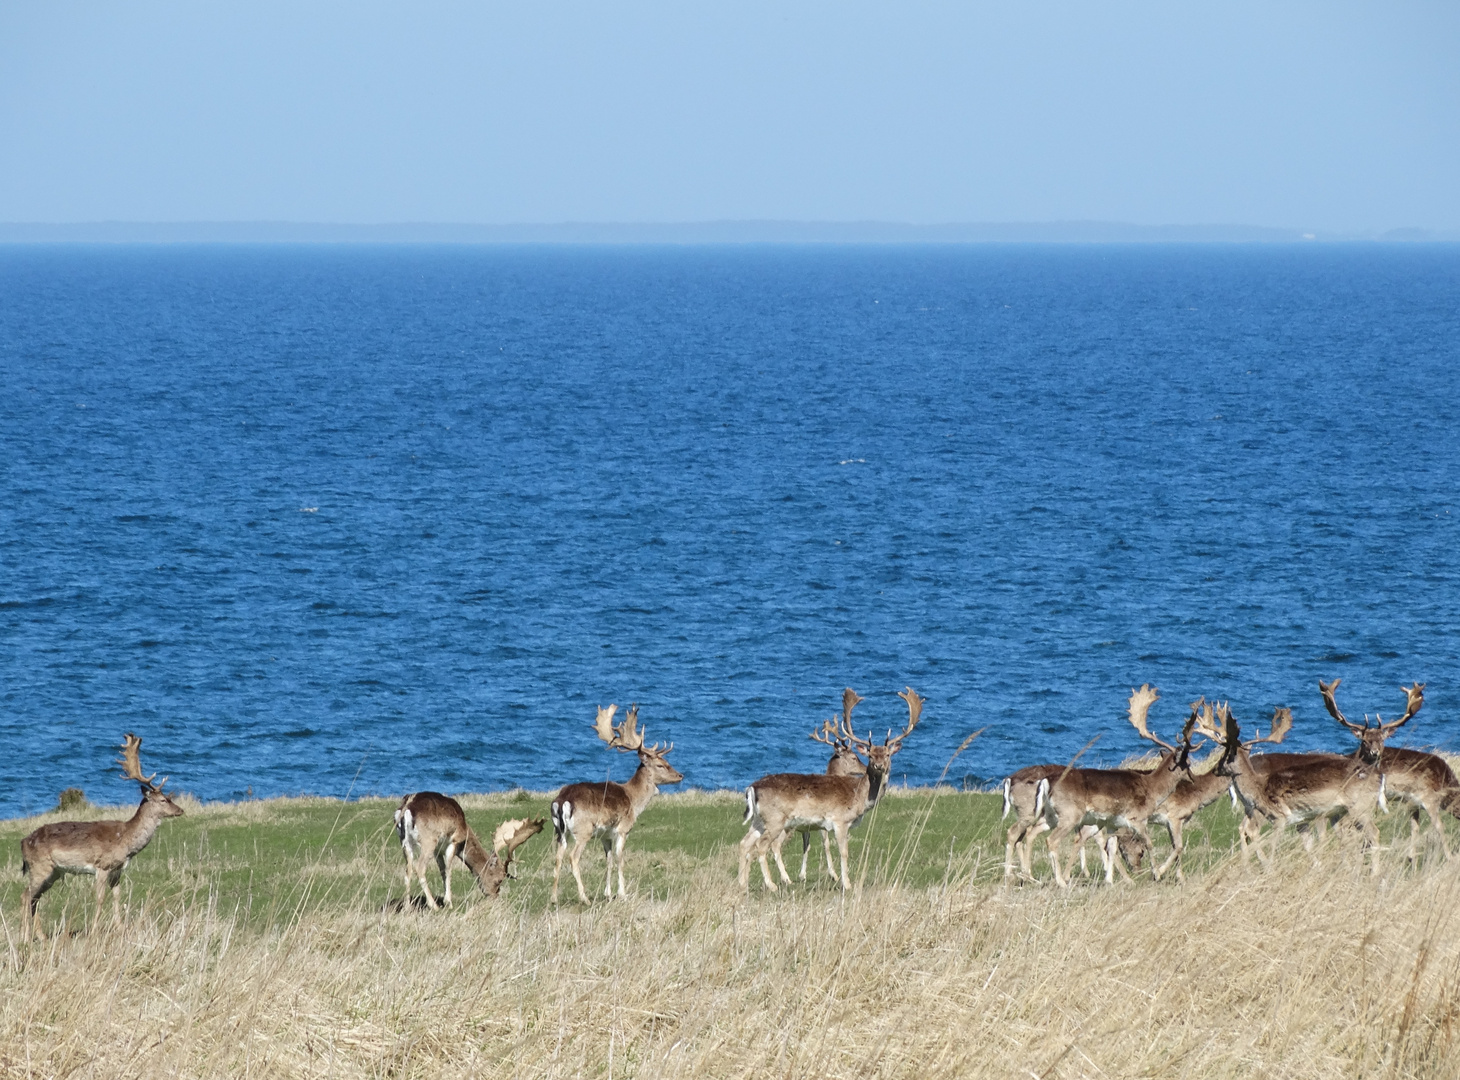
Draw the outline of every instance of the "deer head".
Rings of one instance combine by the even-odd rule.
[[[1340,678],[1328,683],[1319,680],[1320,691],[1329,714],[1359,739],[1359,746],[1355,754],[1363,761],[1370,764],[1379,761],[1385,740],[1419,711],[1424,701],[1423,692],[1425,685],[1417,682],[1408,687],[1400,686],[1406,695],[1406,712],[1397,720],[1385,724],[1377,714],[1372,726],[1367,715],[1362,726],[1349,722],[1337,705],[1334,692],[1341,682]]]
[[[823,722],[820,730],[813,730],[809,737],[814,740],[833,747],[833,757],[828,767],[829,771],[835,766],[840,771],[862,770],[866,765],[848,740],[841,737],[836,717]]]
[[[844,691],[844,708],[841,720],[841,736],[866,756],[868,771],[886,776],[890,770],[890,758],[900,749],[903,741],[919,723],[924,700],[910,686],[898,694],[909,706],[909,720],[902,732],[893,737],[890,728],[882,746],[875,745],[875,735],[870,731],[866,740],[856,735],[851,722],[851,712],[855,705],[864,700],[849,688]]]
[[[609,747],[625,752],[634,752],[638,755],[641,769],[646,770],[648,778],[656,784],[671,784],[683,781],[683,775],[667,762],[666,755],[675,748],[672,742],[662,748],[659,743],[646,746],[644,729],[637,729],[638,705],[633,703],[629,708],[624,721],[616,726],[611,722],[618,706],[612,704],[607,707],[598,707],[595,727],[597,734]]]
[[[140,754],[141,738],[129,732],[124,738],[123,753],[117,762],[122,765],[122,774],[124,778],[137,781],[141,788],[143,802],[149,804],[164,817],[182,816],[184,811],[161,790],[169,777],[164,777],[161,782],[153,784],[156,773],[144,777],[140,764]]]

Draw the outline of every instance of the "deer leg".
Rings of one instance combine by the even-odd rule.
[[[771,844],[771,851],[781,878],[785,884],[790,885],[792,881],[785,867],[782,857],[782,849],[787,833],[783,830]]]
[[[94,874],[96,889],[96,898],[95,913],[93,923],[93,930],[101,926],[101,917],[109,883],[109,874],[99,871]]]
[[[623,834],[619,833],[616,840],[615,849],[615,863],[618,875],[618,896],[623,899],[625,893],[625,887],[623,871],[624,850],[626,838]]]
[[[121,921],[119,897],[119,891],[121,872],[120,868],[111,875],[108,882],[113,903],[113,925],[120,925]]]
[[[581,839],[575,839],[575,844],[569,857],[570,865],[579,893],[581,903],[588,904],[589,900],[582,881],[580,864],[582,852],[586,847],[589,838],[585,837]]]
[[[809,857],[810,837],[810,830],[800,830],[800,835],[803,842],[803,852],[798,880],[805,883],[807,875],[807,865]]]
[[[848,867],[849,859],[849,840],[850,824],[838,822],[836,826],[836,838],[840,856],[841,874],[840,884],[844,893],[850,888],[850,880]]]
[[[750,864],[754,856],[754,850],[761,835],[753,826],[740,843],[740,861],[738,875],[739,883],[742,889],[748,891],[749,870]]]
[[[1076,844],[1078,851],[1081,877],[1088,877],[1088,871],[1086,847],[1087,840],[1092,836],[1100,836],[1101,830],[1090,826],[1082,826],[1076,837]],[[1097,842],[1103,849],[1103,840]]]
[[[415,861],[416,874],[420,882],[427,905],[433,910],[438,909],[440,905],[431,890],[427,876],[427,859],[423,856]]]
[[[613,834],[604,833],[601,840],[605,855],[606,865],[605,897],[612,900],[613,858]]]
[[[560,841],[555,843],[555,865],[551,901],[555,905],[559,902],[559,885],[562,863],[567,851],[567,836],[565,832]]]
[[[823,849],[827,872],[835,878],[836,874],[832,845],[832,834],[824,829],[820,830],[823,843]]]
[[[39,898],[51,888],[59,876],[53,865],[37,865],[33,863],[30,868],[29,885],[23,896],[23,923],[26,928],[27,941],[32,935],[39,940],[46,940],[47,936],[41,927],[36,913]]]
[[[454,843],[449,843],[444,850],[444,859],[440,853],[437,857],[437,862],[444,884],[444,904],[448,907],[452,907],[452,890],[451,886],[452,860],[456,849]]]
[[[1004,884],[1007,885],[1013,875],[1013,861],[1021,843],[1025,830],[1023,825],[1017,823],[1006,832],[1006,848],[1004,868]],[[1020,855],[1022,863],[1022,851]]]
[[[1049,832],[1046,842],[1056,884],[1059,888],[1067,888],[1069,884],[1062,871],[1060,849],[1066,837],[1073,830],[1069,827],[1057,826]]]
[[[1173,820],[1166,823],[1172,846],[1172,852],[1158,870],[1153,869],[1153,876],[1157,880],[1169,870],[1174,863],[1176,867],[1176,874],[1178,882],[1185,882],[1180,860],[1183,848],[1183,829],[1179,820]]]

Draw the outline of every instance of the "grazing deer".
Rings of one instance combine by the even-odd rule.
[[[1042,809],[1051,826],[1047,842],[1057,885],[1067,887],[1069,882],[1062,870],[1060,850],[1066,837],[1084,825],[1097,825],[1111,832],[1122,827],[1131,829],[1149,849],[1151,845],[1147,821],[1188,772],[1192,730],[1197,721],[1197,708],[1193,708],[1178,745],[1169,744],[1150,733],[1146,725],[1149,708],[1159,697],[1158,692],[1145,684],[1129,698],[1129,720],[1140,735],[1165,750],[1157,766],[1151,773],[1128,769],[1066,769],[1058,776],[1042,781]],[[1159,880],[1160,870],[1152,860],[1152,877]],[[1113,880],[1107,873],[1107,884]]]
[[[484,895],[496,897],[504,880],[510,877],[510,866],[515,850],[543,828],[544,819],[508,821],[498,828],[494,852],[486,851],[468,824],[462,807],[456,800],[440,793],[425,791],[404,796],[393,817],[406,861],[405,881],[408,904],[412,878],[419,878],[427,905],[434,910],[439,906],[429,887],[426,876],[428,864],[433,858],[443,879],[445,906],[452,906],[452,859],[459,858],[476,880]]]
[[[589,903],[580,872],[581,854],[591,838],[599,838],[604,848],[607,870],[605,897],[612,898],[612,874],[617,866],[619,897],[624,897],[623,852],[627,835],[661,784],[675,784],[683,780],[683,775],[667,762],[666,755],[673,750],[673,743],[661,749],[658,743],[646,747],[644,730],[636,730],[638,705],[631,705],[623,723],[615,727],[611,722],[618,706],[598,707],[595,732],[610,748],[638,754],[639,766],[626,785],[608,781],[564,786],[551,805],[556,851],[552,901],[558,903],[560,871],[570,836],[575,842],[569,859],[581,902]]]
[[[1410,804],[1410,838],[1408,860],[1415,861],[1420,811],[1427,816],[1447,861],[1451,854],[1444,833],[1441,812],[1460,810],[1460,781],[1447,763],[1437,755],[1420,751],[1383,746],[1378,759],[1379,769],[1383,773],[1386,796],[1398,798]],[[1329,714],[1363,742],[1366,732],[1372,732],[1366,715],[1363,728],[1349,722],[1336,705],[1334,692],[1342,680],[1336,678],[1331,684],[1320,683],[1320,691]],[[1384,726],[1390,729],[1385,738],[1419,711],[1423,704],[1424,683],[1416,683],[1410,687],[1401,687],[1406,693],[1406,712],[1401,719]]]
[[[1291,725],[1291,712],[1282,708],[1276,710],[1269,736],[1241,743],[1239,725],[1226,703],[1216,707],[1225,735],[1225,751],[1217,770],[1230,777],[1249,817],[1258,826],[1261,818],[1274,824],[1272,851],[1274,856],[1286,825],[1325,824],[1347,815],[1361,834],[1365,847],[1372,852],[1378,840],[1372,817],[1374,807],[1387,810],[1385,793],[1386,779],[1380,765],[1384,740],[1411,717],[1422,702],[1422,694],[1409,690],[1410,709],[1401,720],[1375,726],[1349,726],[1360,738],[1359,747],[1351,757],[1321,756],[1276,768],[1254,767],[1260,759],[1249,754],[1252,746],[1260,742],[1279,742]],[[1266,858],[1254,843],[1260,862],[1271,864]],[[1377,861],[1371,861],[1371,873],[1378,873]]]
[[[1032,881],[1032,841],[1051,828],[1043,813],[1042,794],[1045,788],[1042,782],[1055,779],[1067,769],[1066,765],[1046,764],[1026,767],[1008,776],[1003,783],[1003,820],[1013,811],[1016,821],[1007,832],[1004,883],[1008,883],[1014,875],[1013,856],[1018,855],[1023,880]],[[1137,868],[1147,852],[1139,838],[1128,829],[1121,829],[1110,835],[1096,825],[1081,826],[1076,842],[1082,875],[1088,875],[1086,844],[1089,839],[1095,839],[1107,880],[1113,880],[1112,870],[1118,870],[1125,881],[1131,880],[1126,867]]]
[[[909,704],[909,723],[896,738],[889,731],[883,745],[876,746],[872,732],[866,740],[857,737],[850,721],[853,708],[863,699],[849,688],[844,692],[840,734],[866,757],[865,772],[859,776],[836,776],[821,774],[772,774],[747,787],[745,824],[750,827],[742,843],[738,881],[747,890],[751,858],[758,858],[767,890],[778,891],[770,874],[766,853],[773,854],[783,882],[792,883],[781,858],[781,847],[788,832],[810,826],[835,833],[839,851],[841,871],[838,881],[844,891],[849,887],[848,850],[850,829],[875,805],[885,785],[892,757],[919,722],[924,701],[910,686],[899,695]]]
[[[831,776],[859,776],[865,773],[866,765],[848,741],[840,736],[835,719],[824,722],[819,732],[813,731],[809,738],[833,746],[833,753],[826,767],[825,774]],[[806,825],[799,829],[803,843],[803,852],[799,880],[805,883],[811,833],[819,832],[823,841],[827,872],[835,878],[837,873],[834,865],[831,844],[832,833],[813,825]]]
[[[141,788],[141,805],[128,821],[57,822],[41,826],[21,841],[22,870],[28,877],[22,900],[22,934],[45,939],[35,912],[40,897],[64,874],[90,874],[96,878],[96,917],[99,921],[105,895],[109,888],[113,898],[113,924],[120,922],[119,893],[120,875],[133,857],[147,846],[163,818],[182,816],[184,811],[161,790],[168,777],[154,784],[155,774],[143,776],[139,756],[141,738],[129,733],[125,737],[121,759],[124,778],[137,781]]]

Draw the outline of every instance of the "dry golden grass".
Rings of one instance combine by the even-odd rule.
[[[233,855],[192,835],[186,844],[205,871],[169,892],[140,884],[187,877],[181,846],[143,853],[129,875],[152,859],[153,878],[138,878],[123,928],[70,933],[31,947],[16,941],[15,888],[4,892],[6,944],[0,981],[0,1073],[28,1077],[804,1077],[1449,1076],[1460,1072],[1460,860],[1407,870],[1400,851],[1381,852],[1376,879],[1353,846],[1334,841],[1314,859],[1294,844],[1268,873],[1223,857],[1183,885],[1002,889],[986,881],[983,847],[1003,843],[986,828],[972,848],[954,846],[929,885],[899,885],[898,857],[861,859],[868,883],[848,898],[813,884],[776,896],[736,890],[734,845],[721,839],[707,852],[629,849],[630,900],[550,910],[541,901],[552,871],[542,842],[509,893],[495,903],[475,896],[451,912],[382,913],[380,897],[399,886],[399,858],[383,825],[384,803],[366,804],[359,839],[313,847],[285,869],[298,887],[262,913],[239,907]],[[198,809],[214,835],[320,808],[290,802]],[[81,910],[91,890],[48,895],[48,926]],[[479,826],[522,805],[494,796],[469,801]],[[734,796],[692,795],[685,801],[733,819]],[[949,801],[960,816],[998,803]],[[687,810],[667,799],[656,809],[669,822]],[[585,878],[601,883],[601,856]],[[915,816],[919,794],[900,795]]]

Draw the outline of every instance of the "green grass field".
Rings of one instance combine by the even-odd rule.
[[[260,926],[296,918],[301,911],[380,905],[403,894],[403,859],[391,820],[397,801],[296,798],[236,804],[188,804],[187,816],[163,822],[150,845],[123,874],[123,897],[156,905],[186,905],[210,895],[223,911],[235,912],[247,925]],[[891,790],[854,831],[850,847],[854,881],[918,887],[955,882],[993,883],[1001,880],[1005,828],[999,795],[939,789]],[[729,883],[736,875],[743,805],[738,792],[663,794],[652,802],[630,835],[626,863],[630,889],[643,897],[663,896],[681,886],[687,871],[700,864],[721,868]],[[0,850],[5,853],[5,874],[0,899],[7,920],[18,914],[22,884],[18,841],[39,823],[56,818],[126,817],[130,808],[110,808],[0,823]],[[551,824],[520,851],[510,888],[531,911],[549,905],[552,871]],[[1185,866],[1196,873],[1232,848],[1238,820],[1221,801],[1204,809],[1188,834]],[[488,843],[495,825],[508,818],[546,816],[550,794],[523,792],[462,797],[471,824]],[[63,917],[73,924],[93,901],[91,878],[63,879],[41,902],[46,925]],[[604,859],[596,843],[583,856],[584,884],[595,897],[603,886]],[[806,888],[833,890],[815,838]],[[802,844],[793,837],[785,847],[787,867],[796,876]],[[1036,843],[1036,875],[1048,877],[1043,841]],[[468,875],[458,867],[453,891],[470,896]],[[566,866],[564,900],[577,898]],[[1157,829],[1158,856],[1166,855],[1164,830]],[[752,867],[751,891],[761,891],[759,870]],[[1099,867],[1092,844],[1089,862]]]

